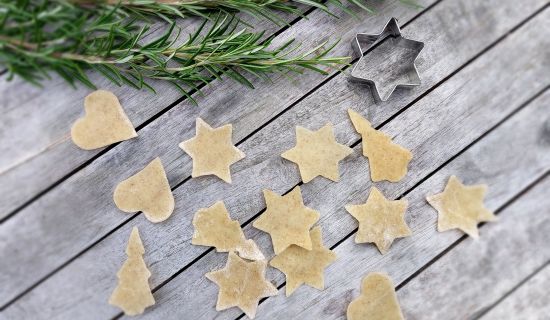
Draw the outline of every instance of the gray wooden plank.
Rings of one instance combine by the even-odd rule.
[[[281,80],[273,84],[263,83],[251,94],[232,94],[239,91],[240,86],[229,81],[218,86],[213,85],[205,90],[206,95],[199,102],[203,107],[197,108],[183,104],[171,110],[140,131],[140,137],[120,144],[0,226],[0,254],[10,258],[0,261],[0,268],[6,271],[0,275],[0,281],[8,284],[0,288],[0,302],[4,304],[46,275],[92,244],[129,217],[114,206],[112,192],[119,181],[138,171],[153,158],[160,156],[166,169],[171,187],[190,175],[192,161],[177,146],[180,142],[193,136],[195,116],[200,116],[213,126],[218,126],[224,123],[233,123],[235,140],[239,141],[251,133],[259,126],[298,99],[323,78],[313,74],[304,74],[299,83],[291,83]],[[356,31],[365,28],[377,29],[388,19],[382,15],[368,16],[360,23],[353,18],[336,20],[320,12],[318,16],[312,15],[309,20],[296,24],[286,33],[284,37],[300,37],[312,31],[313,25],[324,26],[320,30],[327,35],[340,35],[344,32],[348,42],[338,47],[335,54],[349,53],[349,40]],[[394,2],[385,2],[379,9],[390,15],[395,15],[406,21],[414,15],[415,11]],[[175,191],[177,211],[198,209],[199,203],[189,205],[186,190]],[[194,179],[195,183],[221,185],[212,176]],[[171,217],[170,221],[157,226],[170,229],[170,225],[182,224]],[[303,44],[307,47],[322,40],[323,36]],[[231,96],[213,94],[217,89],[226,92],[232,92]],[[255,93],[269,95],[258,102]],[[361,87],[361,94],[365,97],[369,90]],[[355,27],[348,31],[349,24]],[[237,165],[233,172],[240,171]],[[239,185],[244,186],[242,180]]]
[[[90,314],[100,317],[116,314],[117,310],[106,304],[105,299],[109,296],[116,271],[125,255],[118,248],[124,247],[130,226],[139,225],[143,240],[148,249],[147,261],[153,273],[151,282],[154,287],[167,279],[179,268],[206,249],[189,245],[192,229],[190,221],[195,209],[190,206],[204,207],[219,199],[225,200],[233,218],[245,221],[264,207],[260,191],[264,186],[282,193],[298,182],[295,166],[281,160],[278,154],[293,144],[292,132],[295,124],[305,124],[313,128],[322,125],[330,114],[335,125],[339,141],[350,144],[358,139],[344,113],[350,102],[342,100],[340,104],[325,103],[334,95],[334,91],[326,90],[324,94],[306,100],[278,119],[240,147],[249,155],[237,168],[233,186],[197,179],[184,186],[187,203],[174,213],[180,217],[163,226],[148,224],[139,217],[103,241],[7,309],[8,314],[29,315],[46,305],[44,317],[54,317],[61,309],[63,317],[85,317]],[[492,70],[499,70],[495,65],[508,64],[516,74],[527,61],[537,60],[536,50],[528,46],[533,55],[518,59],[514,53],[500,55],[500,50],[470,68],[472,70],[447,86],[443,85],[431,94],[431,99],[424,108],[411,110],[403,113],[389,125],[388,131],[401,143],[416,150],[420,158],[411,170],[413,174],[399,192],[405,190],[474,139],[491,125],[510,112],[542,84],[536,69],[524,74],[522,80],[535,84],[533,88],[514,87],[508,92],[500,92],[489,105],[476,111],[480,99],[485,100],[484,94],[500,83],[487,75],[490,85],[467,100],[470,105],[452,104],[447,98],[463,83],[468,84],[464,90],[479,86],[479,83],[469,83],[472,74],[476,74],[480,65]],[[321,199],[338,198],[335,190],[328,194],[326,189],[327,181],[319,179],[305,185],[303,191],[309,206],[321,210],[323,217],[329,213],[333,223],[321,222],[335,229],[325,229],[325,238],[332,236],[332,243],[336,242],[340,236],[353,228],[352,218],[345,214],[333,215],[340,206],[336,203],[325,203]],[[343,188],[351,195],[368,190],[368,172],[366,161],[357,153],[343,167],[342,182],[334,185]],[[431,123],[442,132],[441,138],[458,136],[460,141],[435,155],[426,152],[430,144],[437,144],[435,132],[424,132],[419,136],[412,133],[416,130],[410,124],[422,123],[421,119],[432,113],[426,118],[433,122],[424,124],[429,127]],[[202,273],[224,262],[223,254],[214,259],[202,260],[174,280],[202,281]],[[169,286],[185,294],[182,288],[198,288],[212,298],[215,294],[214,288],[204,289],[206,282]],[[247,226],[247,233],[266,247],[268,242],[266,236]],[[434,23],[430,18],[444,22],[434,9],[427,20],[417,20],[420,25]],[[540,172],[542,164],[531,159],[529,170]],[[502,51],[512,51],[514,38],[510,37]],[[437,117],[448,110],[452,111],[441,124]],[[479,118],[481,122],[467,123],[470,118]],[[281,146],[273,147],[273,141],[283,141]],[[520,177],[530,178],[527,168]],[[460,92],[459,97],[469,96],[468,91]],[[541,41],[535,35],[532,46]],[[442,12],[452,11],[447,7],[443,7]],[[451,9],[456,2],[447,2]],[[341,199],[342,207],[349,200]],[[386,191],[392,186],[380,186]],[[466,7],[467,12],[471,12],[472,7]],[[79,291],[73,288],[86,288]],[[453,116],[462,121],[455,121]]]
[[[480,318],[486,320],[492,320],[505,319],[510,317],[537,320],[550,319],[550,297],[548,293],[548,288],[550,288],[550,265],[545,267],[503,300],[487,313]],[[548,211],[548,207],[541,209]],[[547,243],[543,244],[547,247]],[[540,232],[536,230],[537,234]],[[541,205],[537,203],[536,205]]]
[[[538,269],[550,259],[550,210],[550,199],[547,194],[550,189],[550,176],[500,213],[498,222],[483,225],[482,235],[478,241],[466,239],[427,268],[398,291],[398,297],[404,316],[408,319],[472,319],[489,307],[530,274]],[[511,311],[502,319],[535,319],[524,314]],[[546,292],[538,303],[549,305],[550,297],[546,288]],[[549,114],[550,108],[546,107],[545,111]],[[525,134],[535,133],[529,131]]]
[[[84,97],[92,91],[84,86],[73,89],[60,76],[52,75],[52,80],[44,83],[44,89],[30,85],[21,79],[9,81],[5,78],[0,78],[0,109],[3,115],[0,121],[0,140],[6,141],[0,145],[0,192],[4,195],[0,200],[0,220],[6,217],[15,210],[98,154],[102,149],[89,151],[80,149],[73,144],[70,138],[70,126],[84,113],[83,104]],[[139,91],[128,87],[118,87],[92,71],[90,79],[100,88],[112,91],[117,95],[134,126],[140,126],[183,96],[174,86],[160,81],[150,82],[157,89],[158,95],[146,90]],[[268,21],[255,19],[243,14],[238,15],[257,29],[266,31],[266,37],[283,28]],[[201,21],[193,17],[179,21],[178,25],[182,30],[182,35],[193,32]],[[148,38],[162,34],[163,30],[155,25]],[[285,21],[292,21],[297,16],[286,14],[278,14]],[[249,89],[235,85],[236,90],[242,94],[249,93]],[[302,11],[306,10],[305,6],[300,6]]]
[[[450,174],[458,174],[467,183],[482,181],[492,186],[486,204],[491,208],[497,208],[550,168],[550,145],[541,143],[540,136],[550,118],[549,110],[550,92],[541,101],[521,114],[519,119],[506,126],[495,135],[490,135],[443,169],[407,196],[410,204],[406,220],[414,233],[412,237],[396,241],[389,254],[382,256],[373,245],[356,245],[352,236],[335,249],[339,259],[325,271],[325,292],[302,286],[288,299],[283,294],[267,299],[258,311],[258,319],[292,319],[296,318],[319,319],[344,317],[353,290],[359,289],[360,278],[369,271],[388,271],[398,283],[413,273],[461,235],[458,231],[440,234],[435,231],[435,216],[431,215],[423,196],[435,190],[440,190]],[[516,41],[512,41],[493,52],[471,69],[477,72],[460,74],[449,80],[449,91],[441,95],[436,90],[389,124],[387,131],[401,144],[411,148],[415,156],[406,180],[397,185],[376,184],[388,197],[395,198],[412,186],[467,144],[463,139],[472,141],[481,128],[497,121],[496,112],[502,116],[503,110],[496,111],[495,105],[505,103],[496,97],[487,105],[478,104],[486,99],[487,91],[499,84],[491,85],[480,79],[469,82],[473,75],[478,75],[478,67],[485,66],[488,80],[506,76],[487,60],[502,59],[503,52],[511,50]],[[205,272],[222,267],[225,263],[225,255],[211,252],[154,293],[158,303],[143,318],[178,318],[193,311],[195,318],[234,318],[240,314],[239,309],[233,308],[218,313],[214,309],[218,288],[203,276]],[[359,157],[345,164],[345,172],[339,184],[309,182],[302,189],[305,204],[320,211],[325,245],[332,246],[358,225],[344,210],[345,204],[365,202],[371,185],[363,159]],[[268,257],[272,255],[269,237],[249,226],[245,227],[246,236],[254,239]],[[272,269],[268,273],[268,278],[279,285],[285,280],[280,273]],[[522,39],[527,39],[537,32],[542,17],[530,25],[531,32],[526,31]],[[467,83],[460,94],[448,94],[461,85],[452,82],[459,76],[462,83]],[[484,90],[469,92],[475,86],[484,87]],[[430,105],[428,113],[422,108],[424,104]],[[515,70],[511,61],[506,58],[508,65]],[[531,133],[514,138],[520,132]],[[516,53],[510,53],[512,61]],[[477,111],[481,108],[488,113]],[[519,56],[522,50],[516,49]]]

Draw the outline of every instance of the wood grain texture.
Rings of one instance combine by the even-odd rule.
[[[550,178],[547,178],[500,213],[498,222],[485,224],[482,228],[482,236],[476,241],[469,237],[413,279],[398,291],[398,298],[406,319],[472,319],[482,312],[529,275],[550,260],[550,248],[547,244],[550,240],[550,215],[546,214],[550,206],[550,198],[547,193],[550,188]],[[502,318],[519,319],[535,319],[517,311]],[[540,302],[550,303],[550,296],[546,293]]]
[[[450,174],[457,174],[467,183],[482,181],[493,187],[488,204],[493,208],[498,207],[550,168],[550,145],[541,144],[539,138],[550,118],[547,108],[550,94],[546,94],[545,100],[536,106],[537,113],[532,117],[522,118],[498,132],[507,132],[524,122],[524,130],[533,130],[533,134],[525,136],[517,143],[508,135],[502,139],[492,139],[468,152],[464,161],[436,175],[438,180],[423,187],[411,197],[407,196],[410,206],[407,216],[409,225],[415,234],[412,238],[397,240],[388,255],[381,256],[373,245],[355,245],[353,238],[347,239],[345,249],[337,248],[336,252],[340,259],[325,272],[325,291],[320,292],[308,287],[300,288],[289,298],[285,299],[283,294],[275,298],[270,298],[258,309],[259,319],[283,319],[298,318],[323,319],[332,315],[343,317],[349,296],[341,291],[359,288],[359,280],[367,271],[394,270],[405,272],[404,279],[446,247],[437,247],[447,242],[440,242],[442,238],[436,235],[434,215],[425,216],[427,205],[423,197],[434,190],[441,190]],[[476,91],[477,99],[468,90],[477,85],[490,91],[492,87],[479,77],[472,83],[468,83],[460,94],[451,95],[442,87],[455,88],[460,87],[459,80],[469,82],[473,74],[479,74],[477,67],[488,62],[480,59],[479,64],[468,69],[475,73],[466,72],[458,74],[432,93],[384,127],[402,145],[409,146],[414,155],[408,177],[400,185],[376,184],[390,198],[397,197],[443,163],[455,152],[466,146],[484,126],[494,124],[505,110],[495,110],[499,98],[486,105],[480,106],[479,102],[484,100],[486,92]],[[332,246],[358,225],[343,208],[347,203],[364,203],[370,189],[369,176],[363,158],[356,158],[344,165],[345,169],[340,184],[332,184],[317,180],[302,186],[305,205],[320,211],[325,244]],[[225,256],[210,252],[206,257],[194,264],[154,294],[159,304],[143,316],[151,318],[178,318],[196,309],[197,318],[233,318],[241,314],[236,308],[219,313],[213,309],[218,289],[201,276],[205,270],[215,269],[224,264]],[[247,226],[244,233],[272,256],[269,237]],[[503,59],[503,52],[512,48],[504,45],[499,49],[487,54],[487,59]],[[499,70],[489,63],[485,80],[494,79]],[[284,280],[278,271],[270,270],[270,276],[279,286]],[[349,283],[347,278],[354,274],[357,281],[356,287],[344,287]],[[523,39],[533,36],[538,27],[533,23],[531,32],[526,32]],[[424,245],[418,252],[414,250],[418,242]],[[200,296],[190,293],[196,288],[201,292]],[[461,233],[451,232],[443,235],[451,234],[456,239]],[[415,231],[426,225],[430,226],[428,230]],[[502,149],[502,143],[511,145]],[[534,113],[532,107],[526,115]],[[445,147],[436,151],[435,146]],[[376,264],[376,268],[370,268],[371,264]],[[203,307],[209,303],[211,308]]]
[[[547,264],[544,268],[508,296],[487,313],[480,318],[484,320],[494,320],[505,319],[511,317],[521,318],[535,320],[542,320],[550,318],[550,298],[548,294],[548,288],[550,288],[550,266]],[[538,213],[548,211],[549,203],[546,208],[542,208]],[[542,203],[546,202],[548,197],[542,199]],[[540,206],[540,202],[533,205]],[[547,242],[543,245],[547,247]],[[538,229],[537,234],[540,236]]]
[[[78,149],[70,139],[70,128],[74,121],[84,114],[83,100],[92,90],[82,86],[74,89],[58,76],[52,74],[52,79],[43,84],[47,90],[33,86],[18,78],[10,82],[5,78],[0,78],[0,110],[3,116],[0,120],[0,140],[5,140],[11,143],[0,144],[0,192],[4,195],[0,200],[0,220],[16,209],[99,153],[102,149],[89,151]],[[117,95],[127,114],[136,128],[182,97],[181,92],[171,85],[160,81],[150,81],[159,94],[144,90],[139,91],[126,86],[119,87],[95,73],[91,72],[90,78],[98,88],[112,91]],[[263,19],[259,21],[246,15],[238,16],[260,30],[266,30],[266,36],[279,31],[283,28]],[[202,21],[196,18],[191,17],[177,22],[182,31],[182,35],[193,32]],[[165,31],[157,26],[145,39],[160,35]],[[234,90],[244,94],[252,91],[239,85],[233,84]],[[287,14],[278,14],[283,21],[291,21],[297,17]],[[190,108],[196,107],[188,103]],[[301,6],[303,13],[305,8]]]
[[[306,99],[241,146],[248,155],[235,169],[235,181],[233,186],[195,178],[183,186],[185,201],[167,224],[160,226],[148,224],[139,217],[103,241],[6,310],[8,314],[28,315],[47,305],[44,317],[86,317],[92,314],[100,318],[114,315],[118,311],[105,304],[105,298],[111,292],[114,274],[124,258],[117,248],[123,246],[132,225],[139,224],[149,254],[146,259],[153,273],[152,284],[155,287],[205,249],[188,245],[192,232],[190,222],[194,211],[191,206],[201,206],[223,198],[233,218],[245,221],[264,207],[260,191],[264,186],[283,193],[299,180],[295,165],[282,161],[278,154],[293,144],[293,136],[289,134],[297,123],[312,127],[321,125],[329,118],[335,122],[338,141],[350,144],[358,140],[344,110],[350,105],[344,100],[339,104],[326,103],[335,91],[326,90],[322,95]],[[415,173],[398,189],[392,191],[392,185],[379,185],[388,196],[397,196],[470,142],[511,111],[543,85],[538,79],[542,76],[536,69],[528,72],[520,72],[528,61],[536,59],[540,53],[536,45],[544,45],[532,31],[522,38],[511,37],[495,52],[465,69],[425,98],[426,102],[412,107],[383,129],[394,137],[398,143],[412,148],[419,158],[410,171]],[[356,155],[342,165],[344,178],[340,184],[333,184],[325,180],[317,179],[303,186],[307,204],[321,211],[326,243],[334,243],[354,228],[353,219],[343,211],[343,205],[355,200],[364,201],[369,188],[368,167],[364,158],[359,155],[360,147],[356,147]],[[175,293],[169,300],[177,304],[186,301],[181,307],[189,306],[193,312],[214,312],[203,307],[215,299],[215,290],[202,276],[206,270],[211,270],[224,264],[224,255],[217,255],[192,266],[159,292],[157,298],[173,306],[166,298]],[[524,82],[534,83],[535,87],[512,86],[510,91],[499,92],[490,103],[479,109],[480,102],[485,102],[485,95],[501,83],[493,80],[507,81],[512,75],[501,74],[500,67],[507,64],[515,74],[519,74]],[[515,41],[532,38],[529,48],[533,56],[518,57],[519,53],[511,49]],[[269,242],[266,235],[248,227],[246,235],[253,236],[265,249]],[[192,288],[204,292],[205,301],[187,302]],[[482,66],[488,70],[479,82],[470,82],[471,77],[477,74]],[[531,162],[533,172],[540,172],[542,164],[533,159],[523,159]],[[432,145],[446,146],[439,152],[428,152]],[[458,137],[452,145],[441,142]],[[476,87],[485,88],[472,94],[469,90]],[[531,176],[525,171],[520,174],[527,179]],[[234,310],[220,315],[235,315]],[[275,149],[273,142],[282,144]],[[326,199],[336,199],[327,204]],[[78,291],[73,288],[87,288]],[[437,14],[434,19],[441,20]]]
[[[0,275],[0,281],[9,284],[0,288],[0,300],[2,305],[63,263],[99,239],[129,217],[115,208],[111,195],[118,182],[137,172],[153,159],[160,155],[170,183],[173,187],[191,173],[191,160],[177,145],[195,135],[195,119],[198,115],[214,127],[232,122],[234,142],[241,140],[306,93],[325,78],[309,72],[300,77],[300,82],[293,82],[283,77],[273,84],[262,83],[252,92],[244,94],[240,85],[230,81],[206,88],[204,97],[198,97],[201,107],[182,104],[172,109],[140,131],[137,138],[118,145],[101,157],[7,221],[0,226],[0,254],[11,258],[0,261],[0,268],[7,271]],[[364,26],[374,29],[385,22],[385,16],[366,16],[359,27],[356,18],[338,19],[319,13],[303,23],[297,23],[284,34],[284,38],[294,37],[301,39],[314,29],[313,24],[324,34],[320,37],[304,39],[304,48],[312,47],[327,37],[344,33],[348,41],[335,49],[335,54],[345,54],[349,52],[349,43],[357,30],[362,30]],[[417,11],[391,1],[380,5],[380,10],[399,17],[404,21],[413,17]],[[177,211],[183,208],[196,211],[202,203],[189,204],[185,191],[175,191]],[[220,187],[216,177],[202,177],[194,181]],[[172,229],[166,224],[160,224],[162,232]],[[25,245],[37,243],[38,239],[44,246],[31,246]],[[168,224],[181,224],[177,219]],[[224,185],[216,192],[223,192]],[[363,93],[368,92],[365,88],[361,88]],[[216,94],[220,89],[224,94]],[[351,25],[356,28],[348,31]]]
[[[380,255],[374,246],[356,244],[352,236],[337,246],[334,251],[340,258],[325,271],[325,291],[319,291],[309,288],[300,288],[290,298],[285,298],[281,289],[279,295],[265,301],[258,309],[258,319],[285,319],[289,318],[312,319],[344,319],[347,306],[359,293],[361,279],[370,272],[384,272],[390,275],[395,285],[398,285],[464,235],[460,231],[437,232],[436,227],[437,212],[425,201],[425,196],[443,188],[451,174],[456,174],[469,184],[485,182],[490,186],[486,201],[488,208],[495,210],[506,203],[550,169],[549,144],[541,143],[540,135],[544,133],[550,118],[547,105],[550,100],[550,93],[534,102],[425,181],[405,197],[410,201],[406,219],[413,232],[413,236],[396,241],[387,255]],[[153,310],[160,309],[158,314],[172,314],[178,309],[174,307],[175,300],[166,301],[167,306],[161,311],[161,305],[163,297],[163,288],[155,293],[158,304]],[[180,292],[182,285],[174,280],[165,287]],[[241,312],[237,312],[221,318],[230,318]],[[181,301],[194,302],[180,296]],[[322,229],[330,228],[330,225],[324,224]],[[481,239],[486,235],[481,229]],[[204,286],[208,289],[210,285],[205,282]],[[215,292],[211,298],[215,299]]]

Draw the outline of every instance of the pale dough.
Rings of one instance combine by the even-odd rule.
[[[259,300],[265,297],[274,296],[278,294],[278,290],[275,286],[265,279],[266,260],[248,262],[237,256],[234,252],[229,252],[226,266],[222,269],[207,273],[206,277],[218,285],[219,289],[218,298],[215,310],[220,311],[232,307],[238,307],[251,319],[255,317],[256,311],[258,306]]]
[[[123,310],[127,316],[137,315],[143,313],[146,307],[156,304],[149,285],[148,280],[151,275],[142,257],[145,251],[137,227],[133,227],[128,243],[126,251],[128,258],[120,269],[117,274],[119,281],[109,300],[110,304],[117,306]]]
[[[306,207],[303,203],[300,187],[296,186],[292,191],[285,195],[281,196],[269,190],[264,190],[264,195],[266,203],[266,210],[253,224],[254,227],[270,234],[272,241],[275,254],[279,254],[288,247],[293,244],[309,250],[313,249],[309,232],[310,228],[316,223],[319,218],[319,213],[311,208]]]
[[[380,273],[369,273],[363,280],[361,286],[361,295],[350,303],[347,310],[347,320],[403,320],[404,318],[401,311],[392,281],[387,275]]]
[[[166,220],[172,213],[174,209],[174,198],[160,158],[156,158],[143,169],[139,172],[127,179],[119,183],[114,192],[114,201],[117,207],[122,211],[131,213],[135,212],[142,211],[147,219],[152,222],[160,222]]]
[[[348,113],[353,124],[357,132],[362,135],[363,145],[363,155],[368,158],[370,168],[371,178],[374,182],[385,180],[392,182],[396,182],[400,180],[406,175],[408,165],[412,157],[412,153],[408,150],[393,142],[389,136],[373,128],[369,121],[353,110],[348,109]]]
[[[200,118],[196,118],[196,137],[180,143],[179,147],[189,154],[193,160],[192,178],[207,175],[215,175],[226,182],[231,183],[231,179],[230,166],[245,157],[244,153],[233,145],[232,140],[232,125],[228,124],[214,129]]]
[[[137,134],[132,124],[126,115],[118,99],[113,93],[103,90],[98,90],[87,96],[84,103],[86,115],[75,122],[71,129],[71,136],[74,143],[82,149],[89,150],[100,148],[121,141],[130,139],[137,136]]]
[[[438,231],[442,232],[451,229],[457,228],[474,238],[479,237],[477,224],[481,222],[492,221],[496,221],[496,216],[484,206],[483,201],[488,186],[484,185],[465,186],[455,176],[451,176],[443,192],[438,194],[427,197],[427,201],[439,212],[438,223]]]
[[[359,222],[359,228],[355,240],[356,243],[367,243],[374,242],[381,253],[386,254],[395,238],[407,237],[411,235],[411,231],[405,221],[404,216],[407,206],[407,200],[403,200],[391,201],[385,198],[383,194],[376,188],[372,187],[366,203],[361,205],[348,205],[344,208]]]
[[[253,240],[246,239],[238,221],[231,220],[228,212],[223,202],[219,201],[210,207],[198,210],[193,218],[194,232],[192,239],[192,244],[196,245],[211,246],[215,247],[218,252],[224,252],[235,251],[243,258],[251,260],[265,260],[264,256]]]
[[[335,141],[332,124],[328,123],[323,127],[316,131],[311,131],[305,128],[298,126],[296,128],[296,146],[280,155],[284,158],[298,164],[301,177],[305,184],[319,175],[334,181],[339,181],[339,162],[354,151],[350,148]]]
[[[324,289],[324,269],[336,260],[336,254],[327,248],[323,246],[322,241],[321,229],[319,226],[312,229],[310,233],[312,244],[312,249],[308,250],[295,245],[289,247],[270,261],[270,265],[282,271],[286,276],[286,296],[290,296],[297,288],[303,284],[307,284],[320,290]]]

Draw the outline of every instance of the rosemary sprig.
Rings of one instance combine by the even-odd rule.
[[[54,71],[74,86],[77,81],[95,89],[84,69],[94,69],[118,85],[126,84],[138,88],[146,87],[153,90],[147,80],[158,79],[167,81],[178,87],[187,96],[191,90],[198,90],[199,85],[224,76],[230,77],[252,88],[251,77],[267,78],[270,73],[301,72],[307,68],[325,74],[324,67],[336,67],[345,63],[348,57],[326,57],[334,45],[324,48],[326,43],[305,53],[296,54],[297,46],[292,46],[292,40],[275,49],[270,48],[271,39],[263,40],[263,32],[251,32],[245,29],[238,29],[238,22],[231,16],[219,14],[209,23],[206,19],[198,30],[182,41],[178,30],[173,22],[166,33],[148,42],[144,36],[150,28],[150,24],[138,24],[135,20],[122,17],[116,7],[98,12],[83,11],[66,2],[42,1],[39,6],[32,1],[23,1],[18,3],[2,2],[0,8],[0,64],[6,66],[10,77],[17,75],[35,84],[39,84]],[[206,30],[208,24],[212,25]]]
[[[84,8],[97,10],[98,8],[105,9],[110,9],[117,7],[120,13],[143,18],[152,16],[160,18],[171,23],[174,17],[184,18],[188,16],[198,16],[208,19],[213,12],[218,12],[231,13],[242,12],[257,18],[266,18],[280,25],[288,23],[278,16],[275,12],[282,12],[297,15],[303,15],[297,5],[301,4],[307,7],[312,7],[320,9],[332,15],[327,5],[331,4],[341,9],[349,14],[354,15],[353,11],[346,8],[343,1],[339,0],[220,0],[105,0],[101,1],[95,0],[68,0],[69,2]],[[363,9],[372,12],[372,10],[365,5],[364,0],[345,0],[348,2],[354,4]]]
[[[342,0],[113,0],[0,0],[0,69],[7,68],[10,79],[17,75],[37,86],[53,72],[58,74],[74,86],[78,81],[92,88],[96,88],[84,70],[93,69],[118,85],[127,84],[136,88],[146,87],[153,90],[147,80],[158,79],[169,81],[188,95],[191,90],[198,90],[199,85],[225,75],[253,88],[250,77],[268,78],[269,73],[302,72],[305,68],[324,73],[326,67],[336,67],[345,63],[348,57],[326,57],[335,44],[326,48],[324,43],[308,52],[291,56],[299,48],[290,41],[277,48],[271,48],[271,39],[262,40],[263,32],[251,32],[245,29],[237,30],[237,23],[231,13],[240,12],[277,21],[278,17],[273,11],[301,14],[296,4],[319,8],[330,13],[326,5],[331,4],[346,10]],[[198,30],[184,41],[180,40],[180,30],[175,27],[175,17],[200,16],[206,18]],[[151,28],[149,17],[160,17],[171,26],[165,34],[152,40],[147,40],[143,37]],[[345,0],[367,10],[363,0]],[[210,29],[205,31],[206,21],[210,22]]]

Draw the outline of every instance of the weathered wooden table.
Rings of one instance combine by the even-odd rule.
[[[146,249],[145,259],[152,273],[150,280],[157,303],[139,318],[158,319],[231,319],[244,317],[236,307],[219,313],[214,310],[218,288],[203,275],[226,264],[226,254],[190,244],[193,216],[196,210],[223,199],[232,217],[241,223],[247,237],[254,239],[270,258],[273,253],[268,235],[253,228],[251,223],[266,207],[260,190],[268,188],[282,194],[301,183],[296,166],[279,155],[294,145],[296,124],[315,130],[328,122],[334,123],[337,140],[354,148],[355,153],[341,162],[341,181],[337,183],[319,177],[301,186],[306,205],[320,211],[324,242],[338,254],[338,260],[325,271],[325,291],[303,286],[287,299],[283,292],[260,303],[257,319],[321,319],[344,318],[347,304],[359,294],[360,280],[371,271],[387,272],[394,281],[403,312],[408,319],[550,319],[550,176],[550,21],[547,0],[418,0],[424,9],[415,9],[391,0],[373,2],[377,15],[355,10],[359,19],[342,14],[339,20],[313,9],[307,12],[308,19],[298,19],[290,27],[262,26],[277,34],[276,44],[296,36],[307,49],[328,38],[342,38],[334,54],[349,55],[350,43],[357,32],[377,33],[391,16],[398,17],[404,36],[427,43],[416,62],[423,82],[413,90],[399,90],[385,103],[375,102],[368,87],[349,82],[345,74],[333,72],[329,77],[308,73],[289,79],[277,76],[272,83],[258,81],[256,90],[248,90],[228,80],[207,86],[195,107],[168,85],[157,83],[158,94],[115,87],[96,76],[97,85],[115,92],[138,131],[139,137],[98,151],[81,151],[70,141],[69,126],[83,114],[83,99],[90,91],[84,88],[73,90],[56,77],[42,89],[0,77],[0,319],[105,319],[122,317],[120,310],[106,303],[117,281],[116,274],[126,257],[124,251],[132,226],[138,226]],[[398,183],[376,183],[387,197],[409,199],[406,219],[414,235],[396,241],[387,255],[381,255],[373,245],[353,243],[357,222],[343,209],[347,203],[364,203],[372,186],[367,161],[361,154],[360,140],[349,121],[346,109],[352,107],[415,154],[406,177]],[[440,191],[452,173],[468,184],[488,183],[487,206],[498,214],[499,222],[482,225],[477,242],[457,231],[436,232],[437,212],[426,203],[425,196]],[[160,224],[151,224],[140,214],[124,214],[116,208],[111,198],[115,184],[136,172],[158,155],[163,161],[177,203],[173,217]],[[215,126],[233,123],[234,140],[247,157],[233,166],[233,184],[227,184],[214,177],[190,179],[191,159],[176,145],[194,135],[196,116]],[[266,276],[284,291],[284,275],[271,267]]]

